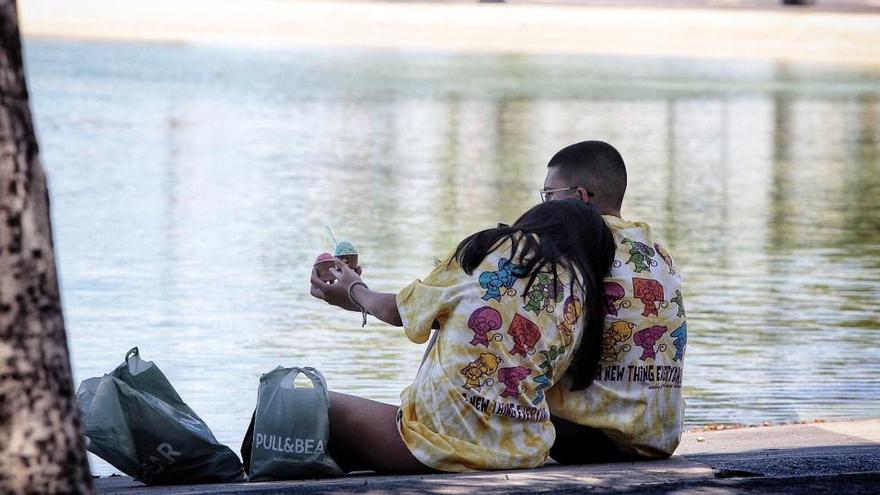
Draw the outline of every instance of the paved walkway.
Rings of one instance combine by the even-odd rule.
[[[632,0],[627,7],[591,6],[590,2],[565,4],[566,0],[552,0],[554,5],[514,0],[509,3],[452,3],[295,0],[152,0],[148,2],[119,2],[115,0],[31,0],[20,2],[21,28],[26,38],[58,38],[107,41],[118,40],[279,49],[348,48],[483,54],[584,55],[729,59],[732,64],[744,61],[820,64],[880,69],[880,12],[856,13],[842,8],[827,10],[811,7],[753,9],[744,7],[726,8],[691,8],[704,2],[675,0],[679,8],[661,8],[661,0]],[[747,0],[732,0],[735,6]]]
[[[805,0],[799,5],[786,5],[780,0],[502,0],[507,3],[562,4],[601,7],[636,8],[640,7],[657,8],[719,9],[776,10],[803,11],[845,12],[880,12],[880,1],[874,0]],[[476,1],[474,0],[438,0],[442,1]],[[503,1],[501,0],[482,0],[486,1]]]
[[[548,466],[540,469],[452,475],[398,476],[359,475],[336,479],[281,482],[147,487],[125,477],[104,478],[97,481],[98,492],[104,494],[239,494],[402,493],[469,494],[480,495],[541,492],[558,493],[590,492],[595,493],[663,493],[676,492],[718,494],[752,492],[761,493],[848,494],[880,494],[880,418],[872,420],[820,424],[775,426],[704,432],[686,433],[675,456],[666,461],[569,466]]]

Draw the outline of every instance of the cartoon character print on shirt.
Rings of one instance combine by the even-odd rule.
[[[544,390],[550,387],[554,374],[554,361],[558,359],[567,349],[566,345],[559,347],[555,345],[551,345],[550,349],[539,351],[546,359],[538,365],[545,372],[532,379],[539,385],[536,388],[536,396],[531,403],[536,406],[545,399]]]
[[[546,373],[544,373],[532,379],[539,385],[536,388],[536,397],[532,400],[532,404],[535,406],[539,405],[541,401],[545,400],[545,395],[544,390],[550,387],[551,383],[551,377]]]
[[[659,310],[658,305],[664,308],[669,305],[664,299],[664,292],[663,287],[659,281],[653,279],[637,278],[633,278],[634,297],[640,300],[645,305],[641,316],[658,315]]]
[[[582,311],[582,301],[576,296],[572,295],[567,298],[563,305],[563,320],[559,325],[560,332],[562,336],[564,345],[571,345],[574,330]]]
[[[685,312],[683,300],[682,295],[680,290],[676,289],[675,294],[677,295],[671,299],[671,302],[674,302],[678,307],[677,313],[677,317],[682,318],[680,317],[685,317]]]
[[[475,334],[470,344],[476,346],[480,344],[488,347],[490,340],[495,341],[500,341],[504,338],[499,332],[490,337],[488,333],[500,329],[503,323],[501,313],[493,308],[488,306],[484,306],[475,310],[470,316],[468,320],[468,326]]]
[[[524,276],[523,269],[506,258],[500,258],[498,262],[498,270],[482,272],[479,277],[480,286],[486,290],[486,294],[481,298],[487,301],[494,298],[497,302],[501,300],[502,295],[516,295],[516,291],[513,287],[517,278]]]
[[[621,243],[630,245],[629,253],[630,259],[625,263],[633,263],[635,272],[639,273],[643,271],[649,271],[651,267],[656,266],[657,262],[653,258],[655,252],[653,248],[643,243],[626,238],[623,238]]]
[[[528,354],[533,354],[535,350],[534,348],[540,339],[541,335],[540,329],[536,324],[519,314],[515,314],[507,333],[513,337],[514,345],[510,352],[512,354],[516,354],[526,358]]]
[[[558,303],[562,301],[564,288],[561,282],[557,281],[553,282],[549,273],[539,272],[526,295],[527,303],[523,308],[527,311],[531,311],[538,315],[545,310],[551,314],[555,309],[553,302]]]
[[[622,308],[629,308],[632,303],[628,300],[624,300],[618,306],[617,302],[625,297],[625,291],[622,285],[616,282],[611,281],[604,283],[604,292],[606,300],[606,315],[618,316],[618,310]]]
[[[479,391],[482,385],[492,386],[496,383],[490,376],[497,371],[502,360],[496,355],[489,353],[481,353],[479,357],[464,367],[460,372],[465,377],[466,381],[463,388]],[[487,379],[483,380],[484,376]]]
[[[663,352],[668,347],[664,344],[660,344],[655,348],[656,343],[668,330],[667,326],[655,325],[635,333],[633,340],[635,345],[642,348],[643,352],[639,359],[643,361],[650,359],[656,358],[656,352]]]
[[[506,388],[501,394],[502,397],[514,397],[520,395],[519,383],[531,374],[531,370],[525,367],[519,366],[514,367],[502,368],[498,370],[498,379],[500,383],[504,384]]]
[[[654,248],[657,253],[665,263],[668,267],[670,275],[676,275],[676,270],[673,261],[671,257],[668,253],[660,244],[655,242],[654,244]]]
[[[600,357],[600,361],[618,361],[621,352],[626,353],[631,350],[631,346],[627,343],[632,336],[632,333],[636,326],[634,323],[623,321],[616,321],[606,328],[603,334],[602,347],[602,351]]]
[[[672,361],[678,361],[683,360],[685,348],[687,344],[687,323],[683,322],[677,329],[670,334],[670,336],[675,338],[673,344],[676,349],[676,353]]]

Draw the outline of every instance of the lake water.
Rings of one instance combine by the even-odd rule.
[[[414,375],[423,351],[398,330],[373,321],[360,329],[360,315],[335,311],[307,294],[309,273],[326,222],[358,247],[370,287],[393,292],[424,274],[465,235],[500,221],[510,222],[538,200],[547,160],[559,147],[584,139],[602,139],[617,145],[627,161],[630,180],[623,217],[648,221],[667,243],[685,277],[690,336],[685,374],[688,425],[877,417],[880,396],[880,72],[732,61],[552,56],[479,55],[353,50],[279,50],[152,44],[99,44],[30,40],[26,45],[26,64],[43,161],[48,172],[64,307],[76,382],[112,370],[133,345],[162,368],[185,401],[203,417],[220,440],[237,450],[255,403],[258,377],[278,365],[313,365],[324,371],[332,389],[393,403]],[[108,474],[110,467],[95,462],[95,473]]]

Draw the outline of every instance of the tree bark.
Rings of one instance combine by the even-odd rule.
[[[49,212],[49,198],[31,117],[24,72],[15,0],[0,0],[0,174],[0,494],[34,493],[92,493],[92,486],[78,406],[75,399],[55,262]]]

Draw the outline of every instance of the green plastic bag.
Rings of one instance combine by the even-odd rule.
[[[242,446],[242,456],[252,481],[297,479],[311,477],[339,476],[343,473],[327,452],[327,445],[329,438],[329,396],[324,376],[317,370],[310,367],[278,368],[261,376],[258,392],[258,401],[253,420]],[[309,386],[297,383],[300,375],[306,376]]]
[[[184,403],[162,372],[151,362],[141,360],[136,346],[126,354],[125,362],[109,374],[83,381],[76,394],[82,410],[89,451],[97,455],[124,473],[146,484],[175,484],[238,481],[243,480],[243,470],[241,462],[232,450],[218,442],[202,419]]]

